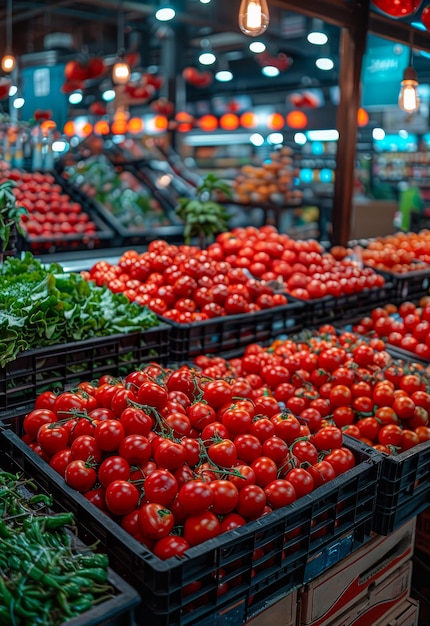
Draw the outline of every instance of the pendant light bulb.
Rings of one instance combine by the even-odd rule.
[[[16,58],[11,54],[6,54],[2,57],[1,64],[1,69],[6,73],[10,73],[15,69],[16,63]]]
[[[259,36],[267,30],[269,23],[270,16],[266,0],[241,0],[238,19],[240,30],[245,34],[252,37]]]
[[[418,85],[419,84],[417,78],[414,68],[410,65],[405,69],[401,86],[398,103],[400,108],[406,112],[411,113],[418,110],[419,106],[419,99],[417,91]]]
[[[130,67],[124,59],[120,57],[114,65],[112,72],[112,79],[113,83],[118,85],[125,84],[129,81],[131,73]]]

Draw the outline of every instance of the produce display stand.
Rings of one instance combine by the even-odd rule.
[[[188,361],[200,354],[222,353],[227,359],[240,354],[249,343],[267,343],[283,334],[298,332],[303,329],[305,309],[304,304],[290,300],[287,304],[250,313],[225,316],[188,324],[178,323],[166,318],[159,316],[162,322],[170,325],[169,354],[172,362]]]
[[[55,182],[61,186],[64,193],[70,196],[71,200],[82,205],[83,210],[95,224],[96,228],[96,232],[92,233],[73,233],[69,234],[59,233],[53,233],[50,238],[36,235],[27,235],[24,247],[35,254],[52,253],[70,250],[80,251],[92,249],[108,248],[115,244],[116,233],[109,225],[107,220],[101,215],[92,199],[85,194],[80,193],[78,189],[74,188],[63,178],[54,172]]]
[[[81,495],[68,487],[60,476],[19,438],[23,416],[16,415],[0,431],[0,455],[11,458],[26,473],[37,476],[39,481],[65,509],[74,513],[90,541],[97,539],[102,550],[108,554],[111,567],[126,579],[140,594],[141,604],[135,612],[138,623],[149,623],[153,626],[218,625],[241,624],[273,601],[318,575],[371,538],[381,457],[351,441],[346,444],[356,457],[356,466],[316,490],[285,507],[189,549],[183,558],[174,557],[165,561],[159,559]],[[231,585],[225,594],[217,593],[222,570],[224,581]],[[199,588],[187,595],[185,590],[199,580]]]
[[[109,566],[108,571],[108,582],[114,590],[114,595],[76,617],[63,622],[63,626],[120,626],[126,624],[133,625],[135,608],[141,603],[138,592]],[[37,494],[54,495],[54,503],[52,507],[52,512],[57,513],[70,511],[62,497],[56,497],[55,490],[51,490],[52,484],[47,476],[40,469],[38,464],[32,464],[30,461],[24,465],[4,444],[4,440],[0,440],[1,470],[16,474],[22,474],[26,478],[31,478],[32,483],[36,485]],[[98,537],[88,535],[88,530],[85,522],[85,518],[75,515],[76,525],[78,536],[72,540],[79,549],[89,545],[93,545],[98,541]]]
[[[401,273],[396,273],[375,269],[376,272],[384,276],[386,280],[392,284],[392,300],[394,304],[399,304],[407,300],[418,300],[422,297],[429,294],[430,290],[430,266],[426,269]]]
[[[154,360],[166,365],[169,358],[169,336],[170,328],[166,325],[161,325],[139,332],[106,336],[22,352],[13,360],[0,369],[0,412],[21,406],[27,402],[34,401],[37,395],[46,389],[60,389],[69,388],[84,380],[91,380],[106,374],[117,376]]]
[[[391,282],[387,282],[381,287],[366,289],[361,292],[349,295],[343,295],[339,297],[329,296],[308,300],[303,300],[287,295],[292,300],[304,304],[304,327],[314,327],[326,323],[334,323],[343,320],[348,320],[359,313],[363,314],[369,311],[373,308],[384,304],[391,299],[392,287]]]

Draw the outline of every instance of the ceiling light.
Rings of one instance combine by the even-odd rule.
[[[76,91],[78,92],[74,92],[69,95],[69,103],[72,104],[77,104],[81,103],[83,99],[83,95],[81,91]]]
[[[111,89],[104,91],[102,94],[102,99],[106,102],[108,102],[114,100],[115,96],[116,95],[114,90],[112,89]]]
[[[373,139],[378,140],[383,140],[385,137],[385,132],[382,128],[378,128],[378,127],[373,129],[372,134]]]
[[[262,135],[258,133],[254,133],[250,136],[249,140],[252,144],[258,147],[264,144],[264,139]]]
[[[266,31],[269,24],[270,16],[266,0],[241,0],[238,18],[239,28],[245,34],[253,37],[258,36]]]
[[[15,109],[19,109],[23,107],[25,103],[25,101],[23,97],[17,97],[13,102],[13,106]]]
[[[211,2],[211,0],[201,0],[199,1],[203,4],[207,4]]]
[[[112,79],[113,83],[118,85],[121,84],[126,84],[129,80],[131,72],[130,67],[121,54],[118,58],[117,62],[114,64],[112,72]]]
[[[284,139],[284,137],[282,133],[274,132],[276,133],[270,133],[267,138],[268,143],[272,144],[273,145],[278,145],[283,143]]]
[[[216,55],[211,52],[204,52],[200,54],[199,58],[199,62],[203,65],[209,65],[213,64],[216,60]]]
[[[228,82],[232,80],[233,79],[233,75],[231,71],[227,70],[219,70],[215,75],[215,79],[221,82]]]
[[[309,34],[308,32],[307,38],[308,42],[314,45],[323,45],[327,43],[328,37],[324,31],[324,24],[322,20],[317,18],[312,20],[311,28]]]
[[[15,69],[16,63],[16,59],[12,53],[12,0],[7,0],[6,25],[6,40],[5,53],[1,61],[1,69],[6,73],[11,73]]]
[[[12,97],[17,93],[18,89],[16,85],[11,85],[9,89],[9,96]]]
[[[307,138],[312,141],[337,141],[339,137],[339,132],[335,129],[328,129],[326,130],[313,130],[307,132]]]
[[[266,46],[263,42],[259,41],[254,41],[249,44],[249,48],[251,52],[256,53],[260,53],[264,52],[265,49],[266,51]]]
[[[280,71],[277,67],[273,66],[263,66],[262,71],[263,75],[269,77],[275,77],[279,75]]]
[[[168,21],[172,20],[175,16],[176,15],[175,11],[172,7],[168,6],[162,6],[157,10],[155,14],[155,18],[159,21]]]
[[[317,59],[315,63],[318,68],[322,70],[327,71],[333,69],[334,65],[334,64],[333,60],[327,57],[322,57]]]
[[[299,133],[295,133],[294,138],[295,143],[296,143],[299,145],[303,145],[307,143],[307,139],[305,134],[300,132]]]
[[[419,84],[418,82],[416,73],[412,65],[412,48],[410,48],[410,53],[409,64],[404,71],[403,78],[401,82],[401,87],[398,100],[399,107],[404,111],[408,113],[411,113],[418,110],[419,106],[419,99],[417,89]]]

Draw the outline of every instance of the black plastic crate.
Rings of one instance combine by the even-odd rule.
[[[377,500],[373,530],[382,535],[388,535],[410,519],[416,516],[430,505],[430,442],[424,442],[396,456],[381,455],[383,458],[378,488]]]
[[[0,411],[11,409],[34,400],[39,393],[47,389],[63,389],[68,388],[84,380],[93,380],[105,374],[120,376],[154,360],[164,365],[169,361],[169,326],[161,324],[159,326],[135,333],[112,335],[21,352],[16,358],[0,370]]]
[[[391,301],[395,304],[399,304],[407,300],[411,300],[415,301],[430,293],[430,264],[428,269],[414,271],[402,273],[396,273],[379,270],[374,270],[383,275],[386,281],[392,283],[392,297]]]
[[[126,624],[130,625],[134,624],[134,610],[140,603],[139,593],[134,589],[109,566],[108,571],[108,582],[113,588],[115,595],[94,606],[89,610],[74,618],[63,622],[63,626],[121,626]],[[49,482],[43,476],[39,482],[40,474],[38,468],[28,463],[25,468],[24,476],[31,479],[36,488],[36,493],[51,494]],[[0,442],[1,457],[0,466],[2,470],[17,474],[23,472],[23,465],[8,452],[4,454],[5,448]],[[79,549],[94,542],[88,540],[86,528],[80,519],[76,517],[77,538],[73,540]],[[61,499],[55,498],[52,511],[56,513],[68,511]]]
[[[139,591],[142,603],[137,618],[138,623],[149,623],[153,626],[222,626],[242,624],[282,593],[295,589],[333,564],[333,558],[327,559],[334,549],[340,560],[346,553],[358,548],[370,539],[381,458],[352,441],[347,444],[356,457],[356,467],[290,505],[188,550],[186,556],[162,561],[130,536],[114,521],[105,515],[81,495],[68,487],[63,479],[32,451],[11,428],[0,432],[0,454],[12,457],[25,471],[34,476],[65,507],[74,513],[86,530],[89,540],[99,540],[101,549],[109,555],[111,566]],[[221,577],[230,587],[220,596],[218,588]],[[15,420],[14,429],[19,431],[22,418]],[[187,590],[197,582],[199,587],[187,595]],[[344,546],[342,551],[336,551],[340,543]]]
[[[187,361],[201,354],[221,354],[227,358],[240,355],[248,344],[256,342],[266,344],[280,335],[298,332],[304,328],[304,304],[290,300],[288,304],[250,313],[224,316],[188,324],[181,324],[160,316],[161,321],[170,325],[170,357],[172,362],[180,362]]]
[[[391,299],[392,287],[391,283],[387,283],[381,287],[365,289],[361,292],[338,297],[328,296],[311,300],[302,300],[293,298],[295,301],[303,303],[305,308],[304,319],[304,325],[307,327],[313,327],[328,323],[332,324],[347,319],[360,313],[363,314],[369,311],[373,308],[387,303]]]

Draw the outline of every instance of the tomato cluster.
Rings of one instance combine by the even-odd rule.
[[[52,174],[35,172],[23,172],[14,169],[6,173],[6,177],[18,183],[14,191],[18,204],[25,207],[30,214],[23,219],[25,229],[28,235],[29,241],[36,238],[47,238],[51,243],[54,237],[75,234],[83,234],[94,235],[96,231],[96,225],[90,218],[89,214],[85,212],[81,204],[72,200],[70,196],[63,191],[61,185],[57,184]]]
[[[430,361],[430,302],[424,301],[423,306],[418,306],[410,301],[406,301],[398,306],[390,304],[385,307],[378,307],[372,310],[369,315],[364,316],[357,324],[353,325],[354,332],[364,335],[379,337],[383,339],[389,344],[408,351],[421,359]]]
[[[129,250],[122,255],[117,265],[112,265],[105,261],[98,261],[88,273],[83,273],[87,279],[95,281],[98,286],[105,284],[114,292],[122,292],[132,301],[147,306],[156,313],[176,322],[189,323],[226,315],[241,314],[288,304],[287,296],[276,292],[265,283],[249,276],[241,268],[233,268],[228,262],[215,260],[209,251],[192,246],[180,245],[172,245],[163,240],[156,240],[149,243],[147,251],[140,254],[133,250]]]
[[[366,341],[350,332],[337,333],[331,325],[325,325],[312,334],[308,331],[300,337],[277,341],[268,349],[256,344],[249,345],[245,350],[243,357],[226,361],[220,357],[199,356],[195,360],[205,375],[222,377],[234,373],[239,380],[252,378],[254,384],[266,386],[268,391],[291,412],[305,420],[311,431],[317,431],[322,420],[328,421],[348,434],[388,454],[397,454],[430,439],[429,413],[430,401],[428,374],[423,367],[394,360],[386,351],[384,342],[377,338]]]
[[[96,386],[85,381],[73,390],[56,395],[48,390],[39,395],[32,409],[23,420],[24,440],[64,478],[68,485],[82,493],[91,502],[116,520],[127,531],[163,559],[184,553],[188,548],[291,503],[356,465],[354,454],[344,445],[341,429],[321,419],[308,424],[294,416],[290,410],[285,410],[255,375],[232,379],[211,379],[198,369],[184,365],[175,370],[163,368],[154,363],[119,380],[102,377]]]
[[[376,238],[375,240],[370,241],[362,252],[363,260],[366,265],[382,270],[397,273],[404,273],[421,270],[429,270],[430,256],[430,231],[424,230],[419,233],[405,233],[399,232],[389,236]]]
[[[208,251],[214,259],[229,262],[232,267],[246,269],[254,276],[266,281],[281,281],[286,292],[295,297],[308,300],[329,296],[337,297],[363,291],[368,288],[380,287],[385,283],[384,278],[376,273],[370,268],[361,268],[351,260],[346,258],[339,260],[329,253],[325,253],[321,245],[315,240],[293,240],[286,234],[278,232],[275,227],[266,225],[258,229],[254,227],[238,228],[219,234],[214,243],[208,246]]]

